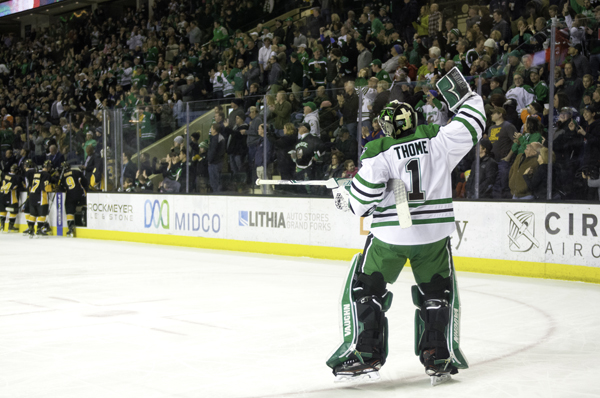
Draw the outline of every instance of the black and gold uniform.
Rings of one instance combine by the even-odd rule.
[[[63,162],[62,166],[63,170],[63,176],[60,182],[60,185],[66,193],[65,206],[68,228],[67,236],[75,237],[75,214],[77,206],[86,204],[86,191],[85,189],[88,185],[88,181],[80,170],[71,170],[70,166],[67,162]]]
[[[18,228],[14,226],[19,209],[19,203],[18,194],[24,189],[23,178],[18,173],[18,166],[14,163],[10,169],[9,173],[3,176],[0,186],[0,231],[4,230],[4,227],[7,216],[9,220],[8,232],[18,232]]]
[[[30,213],[30,218],[37,220],[37,235],[47,235],[48,229],[45,225],[49,210],[48,193],[52,192],[51,175],[52,168],[50,161],[45,161],[43,170],[35,173],[29,189]],[[30,221],[28,222],[30,229],[29,237],[33,237],[34,221]]]
[[[24,215],[28,225],[28,229],[24,231],[24,234],[29,234],[30,230],[30,222],[35,224],[35,217],[30,216],[29,193],[29,189],[31,186],[34,176],[37,171],[37,168],[35,164],[32,160],[28,159],[25,163],[25,175],[24,184],[26,189],[27,197],[25,201],[22,206]]]

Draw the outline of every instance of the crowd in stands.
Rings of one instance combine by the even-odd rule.
[[[308,18],[277,20],[273,27],[257,26],[241,31],[242,22],[263,15],[270,19],[292,7],[292,2],[215,1],[200,4],[163,0],[154,2],[152,19],[144,7],[118,16],[105,15],[101,5],[93,14],[75,23],[34,31],[25,39],[4,34],[0,51],[0,95],[2,168],[31,157],[39,164],[47,159],[81,164],[87,173],[102,174],[103,110],[122,109],[124,155],[117,163],[118,185],[110,188],[124,191],[199,192],[247,191],[257,177],[279,176],[283,179],[322,179],[355,175],[362,146],[384,136],[376,118],[388,102],[397,100],[411,104],[419,114],[419,123],[444,125],[453,117],[434,83],[456,66],[478,91],[479,86],[486,103],[487,133],[480,144],[479,173],[475,173],[475,149],[463,159],[453,174],[456,197],[475,198],[546,199],[548,172],[553,172],[552,199],[598,199],[600,148],[600,7],[597,0],[562,0],[515,2],[496,0],[469,3],[465,25],[437,4],[415,0],[370,4],[355,9],[358,3],[341,0],[314,0]],[[143,154],[133,162],[138,136],[143,148],[163,138],[187,122],[186,104],[202,103],[215,109],[210,131],[191,131],[190,137],[178,136],[166,157],[151,160]],[[553,22],[557,28],[557,65],[554,71],[554,98],[549,98],[550,69],[549,65],[550,31]],[[163,180],[154,186],[151,175],[162,174]],[[301,193],[320,194],[324,191],[302,189]],[[547,114],[550,100],[555,114]],[[555,131],[553,137],[547,136],[551,125]]]

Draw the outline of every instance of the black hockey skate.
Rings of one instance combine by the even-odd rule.
[[[71,227],[71,228],[68,229],[66,236],[69,237],[75,237],[75,229]]]
[[[45,228],[38,228],[36,235],[38,238],[44,236],[48,236],[48,234]],[[31,234],[30,237],[32,236]]]
[[[363,364],[357,359],[351,359],[334,368],[333,372],[336,377],[334,381],[336,382],[364,380],[373,381],[380,379],[379,370],[382,365],[380,359],[375,359],[365,360]]]
[[[0,232],[4,232],[4,223],[3,221],[0,225]]]
[[[19,229],[13,225],[9,225],[7,232],[12,233],[18,233],[19,231]]]
[[[436,359],[436,348],[422,351],[423,362],[426,374],[431,377],[431,385],[434,386],[441,384],[451,379],[451,375],[459,373],[458,372],[457,368],[451,365],[450,359]]]

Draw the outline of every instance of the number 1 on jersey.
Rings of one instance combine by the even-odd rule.
[[[409,161],[405,166],[406,170],[411,176],[411,189],[408,193],[408,201],[423,201],[425,198],[425,192],[422,191],[421,183],[420,162],[419,158],[414,158]]]

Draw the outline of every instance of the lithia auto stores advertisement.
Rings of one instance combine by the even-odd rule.
[[[88,229],[187,236],[333,247],[362,249],[371,223],[369,218],[363,219],[335,209],[332,199],[206,196],[177,195],[88,194]],[[457,256],[590,266],[600,267],[599,206],[587,205],[530,203],[526,202],[462,202],[454,202],[456,231],[452,235],[453,254]]]

